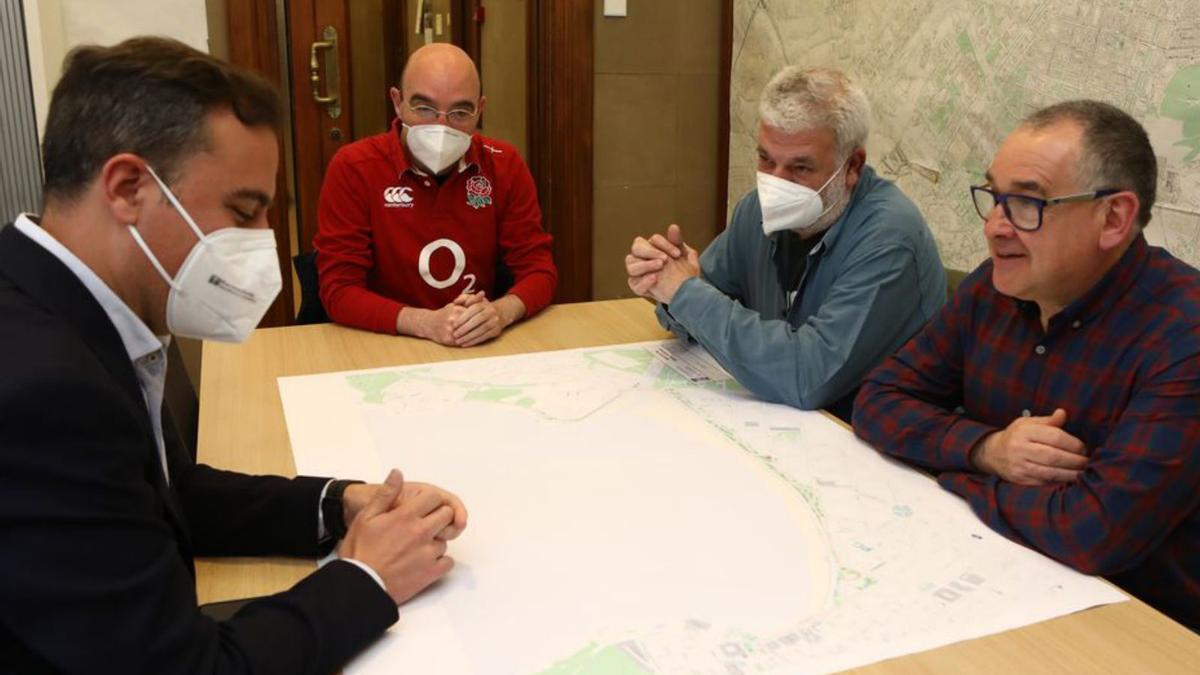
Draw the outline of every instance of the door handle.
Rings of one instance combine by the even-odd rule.
[[[332,119],[340,118],[341,108],[338,93],[340,86],[337,31],[333,26],[328,25],[323,28],[322,39],[311,44],[309,69],[314,101],[323,106]],[[323,78],[328,91],[322,96],[321,88]],[[320,58],[322,50],[330,52],[324,59]],[[322,75],[322,65],[324,72],[324,79]]]

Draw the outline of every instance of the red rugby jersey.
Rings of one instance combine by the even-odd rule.
[[[497,260],[502,260],[515,280],[509,292],[522,300],[530,317],[550,303],[557,283],[550,236],[543,231],[535,187],[528,168],[512,145],[476,134],[458,168],[441,184],[411,164],[395,124],[390,131],[351,143],[337,152],[327,169],[318,206],[318,232],[314,238],[322,302],[332,321],[384,333],[395,333],[398,313],[405,305],[435,310],[453,301],[462,292],[483,290],[493,301]]]

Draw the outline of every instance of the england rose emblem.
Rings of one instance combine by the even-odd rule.
[[[476,209],[491,205],[492,201],[492,186],[488,179],[482,175],[477,175],[470,178],[466,183],[467,201],[468,205]]]

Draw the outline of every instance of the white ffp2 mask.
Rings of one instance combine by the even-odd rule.
[[[828,207],[824,205],[820,195],[840,173],[846,162],[841,165],[820,188],[816,190],[761,171],[757,173],[757,190],[763,218],[762,223],[764,234],[769,235],[784,230],[805,230],[810,228],[827,212],[836,206],[840,199],[832,200]]]
[[[168,200],[198,238],[173,280],[151,251],[134,225],[128,226],[132,236],[159,274],[170,287],[166,315],[168,329],[173,335],[226,342],[242,342],[257,325],[281,289],[282,283],[273,230],[226,227],[206,236],[167,186],[151,168],[146,167]]]
[[[438,174],[461,159],[469,148],[472,139],[469,134],[447,126],[438,124],[410,125],[404,124],[406,131],[406,145],[415,158],[427,169]]]

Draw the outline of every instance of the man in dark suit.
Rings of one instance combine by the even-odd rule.
[[[174,41],[141,37],[110,48],[86,47],[71,52],[53,97],[44,140],[45,198],[42,216],[23,215],[0,233],[0,672],[227,673],[317,673],[334,671],[397,620],[397,606],[450,570],[445,544],[464,528],[467,514],[456,497],[433,486],[406,482],[394,470],[382,486],[314,478],[251,477],[197,465],[182,450],[162,402],[168,334],[235,341],[245,338],[279,291],[280,273],[266,214],[276,184],[279,102],[269,84]],[[249,603],[228,621],[216,622],[197,610],[192,556],[277,554],[314,556],[336,545],[339,557],[285,592]]]

